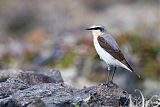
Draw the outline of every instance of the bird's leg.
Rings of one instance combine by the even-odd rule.
[[[111,81],[113,81],[114,75],[117,67],[115,66],[114,65],[114,70],[112,76]]]
[[[107,67],[108,74],[107,79],[107,81],[110,81],[110,76],[111,72],[110,74],[111,70],[111,66],[109,64]]]

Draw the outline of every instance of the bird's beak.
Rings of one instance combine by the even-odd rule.
[[[93,28],[86,28],[88,29],[84,29],[87,30],[93,30]]]

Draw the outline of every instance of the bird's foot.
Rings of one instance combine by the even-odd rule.
[[[111,80],[107,81],[107,84],[113,84],[113,81],[109,81]]]
[[[107,87],[117,87],[117,85],[112,81],[107,81],[106,83]]]

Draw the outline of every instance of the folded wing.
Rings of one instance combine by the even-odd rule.
[[[99,36],[97,39],[101,47],[116,59],[125,65],[132,71],[133,71],[133,70],[129,64],[126,60],[124,56],[118,46],[115,40],[114,41],[114,37],[113,39],[110,35],[101,35],[103,36]]]

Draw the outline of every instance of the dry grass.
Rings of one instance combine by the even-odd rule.
[[[130,94],[129,96],[130,102],[129,107],[160,107],[160,95],[154,95],[147,100],[146,98],[145,100],[145,98],[141,91],[139,90],[135,90],[136,94],[135,92],[136,96]]]

